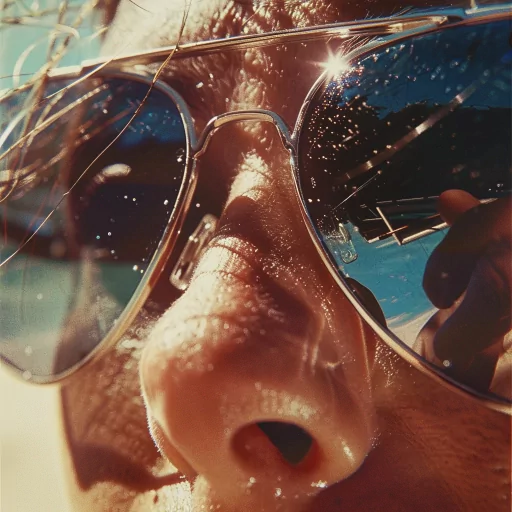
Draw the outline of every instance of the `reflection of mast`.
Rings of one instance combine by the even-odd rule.
[[[386,215],[384,208],[377,206],[376,210],[383,221],[389,230],[372,239],[367,239],[367,242],[373,243],[387,238],[393,236],[398,245],[403,245],[425,237],[429,235],[440,231],[447,228],[448,224],[442,220],[438,213],[430,215],[421,219],[424,225],[422,227],[414,225],[412,222],[397,228],[393,228],[392,221]],[[480,199],[481,204],[486,204],[495,201],[495,198]],[[403,202],[411,202],[416,200],[416,198],[405,200]],[[399,203],[398,201],[392,203],[395,205]],[[423,201],[422,197],[417,200]]]
[[[442,192],[452,188],[463,189],[485,202],[510,194],[511,175],[508,171],[510,157],[509,144],[510,131],[509,127],[510,109],[492,107],[487,109],[463,108],[457,109],[434,129],[424,132],[425,139],[415,141],[389,161],[374,169],[355,177],[351,175],[354,170],[363,168],[353,164],[358,162],[350,150],[339,158],[351,171],[345,172],[341,169],[330,178],[337,183],[331,189],[336,193],[338,201],[334,207],[355,225],[367,241],[371,243],[393,236],[396,242],[401,245],[436,232],[447,227],[437,215],[437,199]],[[431,119],[433,107],[423,104],[409,105],[399,112],[388,114],[381,122],[377,135],[366,138],[365,145],[369,148],[385,144],[387,140],[398,140],[401,130],[417,121]],[[488,142],[488,150],[481,147]]]
[[[484,83],[481,79],[474,82],[461,92],[454,97],[451,101],[444,106],[440,107],[423,121],[391,145],[389,145],[375,156],[354,168],[345,172],[341,179],[346,178],[347,181],[352,179],[363,173],[367,172],[372,169],[388,160],[422,134],[431,128],[453,111],[459,106],[477,90],[478,86]]]

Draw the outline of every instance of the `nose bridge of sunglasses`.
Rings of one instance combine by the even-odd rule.
[[[193,147],[193,157],[197,158],[204,154],[212,137],[217,130],[230,123],[237,122],[259,122],[270,123],[274,125],[281,139],[283,145],[291,154],[295,154],[294,146],[290,135],[290,131],[284,120],[277,114],[268,110],[257,109],[253,110],[245,110],[234,112],[230,112],[213,117],[206,125],[197,142]]]

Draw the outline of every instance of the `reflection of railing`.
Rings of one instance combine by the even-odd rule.
[[[376,201],[374,206],[361,205],[356,219],[350,219],[357,227],[360,233],[368,243],[374,243],[392,237],[398,245],[403,245],[422,238],[447,228],[447,224],[442,220],[437,210],[437,203],[438,197],[429,197],[425,198],[411,198],[383,201]],[[487,203],[495,200],[495,198],[481,199],[481,203]]]
[[[437,198],[413,198],[394,201],[386,201],[380,202],[376,209],[379,215],[388,229],[385,237],[392,236],[399,245],[403,245],[407,243],[429,235],[447,227],[447,225],[440,217],[436,210],[436,202]]]

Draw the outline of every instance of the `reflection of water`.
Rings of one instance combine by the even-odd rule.
[[[417,339],[419,333],[428,320],[438,311],[436,308],[432,307],[427,312],[411,318],[412,315],[401,315],[388,319],[387,325],[392,332],[401,340],[411,347]]]
[[[432,234],[419,240],[400,246],[392,238],[369,244],[349,222],[346,226],[352,238],[358,257],[353,263],[346,264],[335,255],[337,264],[344,274],[358,281],[369,289],[376,297],[385,315],[391,330],[402,335],[406,335],[405,342],[412,343],[419,329],[432,313],[433,307],[425,293],[422,284],[424,270],[429,256],[444,236],[445,231]]]
[[[0,353],[17,366],[28,369],[34,374],[47,375],[55,371],[55,365],[62,365],[64,360],[71,364],[95,347],[105,336],[121,313],[125,305],[125,287],[129,288],[128,299],[142,276],[131,263],[115,264],[104,264],[92,260],[85,248],[80,260],[51,260],[21,253],[0,269]]]
[[[2,322],[2,335],[7,336],[12,332],[11,328],[23,314],[35,313],[34,308],[38,309],[43,308],[55,316],[62,316],[70,301],[65,299],[71,296],[76,280],[79,262],[65,261],[54,261],[22,253],[18,253],[13,259],[0,269],[0,294],[1,299],[0,306],[4,312],[8,308],[13,315],[3,315]],[[52,315],[42,314],[37,320],[43,331],[47,325],[53,324]],[[3,256],[14,251],[2,251]]]

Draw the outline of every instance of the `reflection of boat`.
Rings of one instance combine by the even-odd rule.
[[[371,243],[393,236],[398,244],[402,245],[445,228],[447,224],[442,221],[436,209],[437,197],[429,197],[425,198],[412,198],[393,200],[375,200],[373,204],[362,204],[349,219],[357,226],[362,236]]]
[[[454,189],[466,190],[481,201],[508,196],[512,193],[511,157],[510,88],[485,87],[469,95],[463,104],[456,104],[447,79],[438,84],[430,80],[423,93],[413,100],[407,88],[394,82],[390,74],[379,69],[360,82],[357,88],[344,89],[344,78],[323,90],[304,137],[307,141],[301,154],[305,172],[301,183],[305,197],[322,198],[308,204],[308,211],[321,227],[321,231],[330,233],[336,225],[351,223],[369,244],[391,237],[401,246],[447,227],[437,212],[437,200],[443,191]],[[377,95],[375,75],[390,84]],[[491,85],[496,85],[503,76],[499,68]],[[467,88],[474,82],[467,78]],[[422,91],[418,84],[415,90]]]
[[[358,209],[349,218],[367,242],[372,243],[385,239],[392,236],[400,246],[447,228],[447,224],[441,219],[436,207],[438,197],[428,197],[424,198],[408,198],[393,200],[375,200],[374,204],[360,204]],[[481,200],[482,203],[492,202],[494,198]]]
[[[334,194],[332,211],[341,222],[351,222],[369,243],[391,237],[401,246],[447,227],[438,214],[437,203],[440,193],[450,189],[464,189],[484,202],[510,195],[512,188],[512,175],[510,171],[510,110],[495,108],[476,111],[470,108],[458,109],[417,136],[410,135],[443,107],[420,104],[407,107],[398,113],[392,112],[379,120],[378,116],[367,114],[371,129],[364,130],[374,135],[363,138],[365,144],[344,147],[333,161],[322,162],[322,166],[331,172],[318,175],[317,187],[328,185]],[[327,180],[331,176],[331,183],[318,183],[321,178]],[[483,145],[484,136],[488,139]],[[364,124],[358,119],[359,126]]]

